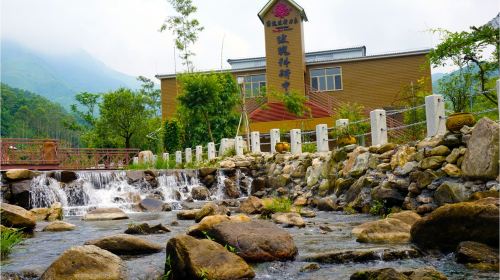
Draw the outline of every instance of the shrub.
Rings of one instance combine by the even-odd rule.
[[[306,143],[302,145],[302,151],[305,152],[313,153],[316,152],[316,144],[314,143]]]
[[[23,238],[22,232],[20,230],[8,228],[3,228],[0,234],[1,234],[0,250],[2,259],[8,256],[12,251],[13,247],[22,242]]]

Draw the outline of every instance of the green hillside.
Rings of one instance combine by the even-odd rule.
[[[31,92],[11,87],[2,82],[0,91],[1,113],[1,128],[0,133],[1,137],[14,138],[56,138],[66,142],[74,146],[78,146],[80,141],[79,133],[68,128],[72,124],[76,121],[75,117],[67,112],[62,106],[43,97]]]

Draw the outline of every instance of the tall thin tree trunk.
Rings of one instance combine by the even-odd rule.
[[[206,121],[208,130],[209,136],[211,140],[211,141],[215,143],[212,133],[210,123],[208,119],[208,114],[205,110],[205,112],[203,112],[205,120]]]

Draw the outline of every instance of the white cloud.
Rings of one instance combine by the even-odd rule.
[[[166,0],[9,0],[2,0],[1,13],[1,36],[18,42],[33,49],[51,53],[72,52],[83,49],[116,70],[132,75],[146,75],[150,77],[157,73],[174,73],[173,38],[169,32],[158,33],[158,29],[166,17],[174,13]],[[482,25],[498,13],[498,0],[482,0],[480,5],[474,0],[383,0],[378,1],[362,0],[297,0],[305,9],[310,21],[305,24],[306,51],[331,49],[365,44],[369,53],[374,53],[432,47],[439,42],[437,36],[427,32],[428,29],[440,27],[452,30],[463,30],[472,25]],[[265,56],[263,27],[257,16],[258,11],[268,1],[222,0],[195,0],[198,10],[196,16],[205,28],[193,50],[198,54],[194,59],[197,69],[220,69],[220,54],[222,40],[224,36],[223,64],[227,68],[226,58]],[[177,70],[182,66],[177,59]]]

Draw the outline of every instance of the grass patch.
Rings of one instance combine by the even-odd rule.
[[[317,143],[304,143],[306,144],[302,144],[302,152],[315,153],[317,151],[316,144]]]
[[[8,228],[3,228],[0,234],[1,236],[0,248],[1,254],[1,258],[3,259],[7,257],[12,251],[14,247],[18,244],[22,242],[23,238],[23,234],[22,234],[21,230]]]
[[[290,212],[292,207],[292,201],[287,197],[283,197],[279,198],[273,198],[263,199],[263,207],[261,217],[266,218],[270,218],[271,215],[278,212],[285,213]]]

